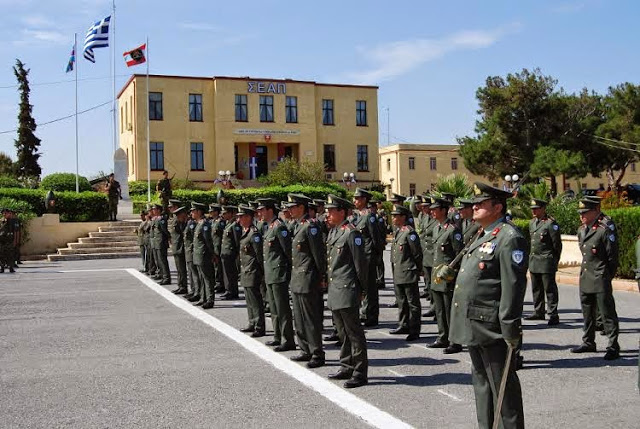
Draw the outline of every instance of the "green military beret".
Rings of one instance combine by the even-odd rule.
[[[512,197],[514,195],[510,192],[508,192],[491,186],[480,182],[476,182],[473,189],[474,193],[473,203],[475,204],[480,203],[486,200],[492,199],[501,200],[505,200]]]
[[[430,209],[441,208],[449,208],[451,205],[451,201],[445,198],[433,197],[431,199],[431,203],[429,207]]]
[[[391,213],[391,215],[404,215],[408,217],[411,215],[411,211],[406,207],[400,204],[395,204]]]
[[[209,212],[219,212],[221,211],[221,207],[220,204],[214,203],[210,204],[209,205]]]
[[[530,202],[530,207],[531,209],[538,208],[543,208],[547,206],[548,202],[544,200],[540,199],[532,198]]]
[[[297,194],[289,193],[287,196],[287,201],[286,203],[287,207],[293,207],[299,205],[303,205],[306,207],[312,202],[311,198],[308,197],[302,194]]]
[[[247,215],[254,216],[255,214],[255,210],[251,207],[247,205],[239,205],[238,207],[238,211],[235,216]]]
[[[334,195],[328,195],[326,207],[328,209],[334,208],[337,209],[346,209],[344,210],[352,209],[355,207],[352,202]]]
[[[258,199],[257,200],[258,204],[257,209],[270,208],[275,210],[277,207],[278,201],[272,198],[260,198]]]
[[[361,188],[356,188],[356,189],[354,193],[354,198],[359,197],[370,199],[374,196],[373,195],[372,193]]]
[[[597,210],[599,205],[599,203],[592,200],[590,199],[584,198],[579,201],[578,208],[578,213],[583,214],[592,210]]]
[[[200,203],[191,201],[191,209],[192,211],[197,210],[199,210],[203,212],[203,213],[206,212],[207,207],[205,206],[207,205]]]
[[[394,193],[392,193],[392,197],[387,200],[395,204],[402,203],[406,200],[406,197],[402,195]]]

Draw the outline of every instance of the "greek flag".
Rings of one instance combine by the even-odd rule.
[[[83,49],[84,53],[84,58],[95,64],[95,59],[93,49],[107,47],[109,46],[109,29],[110,15],[102,20],[95,23],[89,28],[86,35]]]

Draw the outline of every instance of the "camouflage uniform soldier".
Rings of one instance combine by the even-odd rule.
[[[168,176],[168,171],[164,170],[162,174],[163,178],[158,181],[156,185],[156,190],[159,194],[160,198],[162,202],[162,208],[163,212],[166,212],[168,208],[169,200],[172,196],[171,181]]]
[[[109,221],[117,221],[117,209],[119,200],[122,199],[121,192],[121,188],[119,182],[115,180],[113,172],[109,176],[108,182],[106,188],[108,196],[109,210]]]

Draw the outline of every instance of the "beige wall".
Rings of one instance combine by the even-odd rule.
[[[85,237],[91,232],[96,232],[100,226],[108,226],[108,222],[60,222],[58,214],[44,214],[43,216],[32,219],[28,224],[27,229],[29,233],[29,241],[21,247],[21,251],[24,255],[56,253],[57,249],[67,247],[67,243],[76,242],[78,238]]]

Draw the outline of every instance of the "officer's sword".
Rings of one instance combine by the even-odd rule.
[[[496,407],[494,414],[494,419],[492,429],[498,429],[501,418],[501,411],[504,399],[507,381],[508,377],[514,349],[508,343],[508,351],[502,376],[500,386]]]

